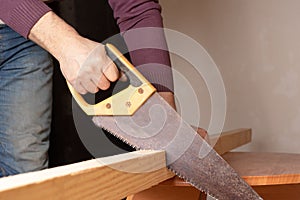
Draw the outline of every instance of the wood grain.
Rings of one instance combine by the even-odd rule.
[[[273,153],[266,153],[258,152],[260,153],[248,152],[230,152],[222,156],[239,174],[243,178],[252,186],[272,185],[283,184],[300,184],[300,154]]]
[[[0,180],[0,200],[20,199],[25,200],[36,200],[77,199],[99,199],[114,200],[123,198],[131,194],[139,192],[151,187],[173,176],[173,173],[169,172],[165,166],[165,153],[162,151],[139,151],[120,155],[92,160],[65,166],[34,172],[2,178]]]
[[[193,187],[182,179],[176,176],[165,181],[154,187],[147,190],[134,195],[129,196],[126,200],[153,200],[151,199],[160,200],[188,199],[192,200],[193,199],[206,199],[206,195]],[[247,144],[251,141],[252,134],[251,129],[241,128],[242,129],[237,129],[225,132],[219,135],[211,135],[208,140],[208,141],[214,148],[219,154],[223,154],[240,146]],[[186,196],[186,198],[181,198],[182,195]],[[202,136],[206,137],[206,134],[202,134]]]
[[[217,152],[221,155],[234,149],[241,146],[251,142],[252,135],[252,131],[251,129],[241,128],[242,129],[237,129],[221,133],[220,135],[214,135],[210,136],[209,141],[210,145],[213,146],[216,151]]]
[[[235,148],[239,147],[248,143],[251,142],[252,132],[251,134],[251,129],[242,128],[224,132],[219,135],[213,135],[209,137],[209,143],[211,144],[215,144],[214,149],[221,155],[234,149]],[[190,186],[190,184],[186,182],[182,179],[176,176],[171,179],[165,181],[160,184],[164,185],[183,186]]]
[[[280,185],[260,186],[253,186],[254,190],[265,200],[295,200],[300,199],[300,184],[287,184],[285,185]]]
[[[201,195],[200,191],[193,187],[176,187],[176,188],[164,185],[158,185],[134,195],[131,196],[126,199],[129,200],[199,200]]]
[[[298,199],[300,195],[300,154],[270,153],[232,152],[230,152],[223,155],[224,159],[228,161],[231,166],[266,200],[296,199]],[[172,200],[181,196],[177,193],[179,190],[182,195],[185,191],[189,199],[198,199],[200,192],[196,193],[187,189],[182,190],[179,188],[193,188],[187,183],[177,177],[173,178],[163,182],[153,188],[148,189],[130,197],[133,200],[152,200],[155,195],[155,200]]]

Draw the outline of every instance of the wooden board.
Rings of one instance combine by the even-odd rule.
[[[214,135],[210,136],[209,142],[220,155],[221,155],[229,151],[246,144],[251,142],[252,134],[252,133],[251,129],[247,129],[243,128],[241,129],[237,129],[221,133],[220,135]]]
[[[169,172],[165,166],[165,153],[162,151],[138,151],[115,156],[97,159],[60,167],[48,169],[40,171],[17,175],[0,179],[0,200],[20,199],[25,200],[32,200],[79,199],[87,199],[91,200],[96,199],[114,200],[123,198],[129,195],[146,189],[174,176],[173,173]]]
[[[230,152],[223,155],[223,156],[229,163],[259,194],[265,200],[299,199],[300,193],[300,154],[269,153],[234,152]],[[175,199],[184,193],[190,199],[196,199],[200,198],[199,195],[204,195],[198,191],[197,193],[191,189],[191,192],[187,189],[179,190],[182,188],[194,188],[177,177],[172,178],[172,179],[165,181],[154,187],[134,195],[130,196],[129,200],[152,200],[154,196],[156,200],[171,200]],[[176,192],[180,190],[180,195]]]
[[[137,194],[131,196],[126,199],[129,200],[200,200],[201,195],[200,191],[193,187],[176,187],[176,188],[164,185],[159,185],[149,189],[148,189]]]
[[[209,137],[209,143],[211,144],[215,144],[214,149],[221,155],[234,149],[235,148],[239,147],[248,143],[251,142],[252,132],[251,134],[251,129],[241,128],[242,129],[237,129],[225,132],[219,135],[213,135]],[[190,186],[190,184],[186,182],[182,179],[176,176],[171,179],[168,180],[161,183],[163,185],[184,186]]]
[[[194,199],[200,200],[201,199],[206,199],[206,195],[193,187],[182,179],[176,176],[165,181],[154,187],[134,195],[129,196],[126,200],[153,200],[151,199],[161,200],[187,199],[193,200]],[[213,135],[209,137],[208,141],[214,148],[219,154],[223,154],[238,147],[246,144],[251,142],[251,135],[252,137],[251,129],[247,129],[243,128],[244,129],[237,129],[225,132],[219,135]],[[182,195],[187,197],[185,198],[181,198]],[[205,134],[201,134],[199,135],[206,136]],[[204,132],[200,130],[199,132]]]
[[[141,151],[125,154],[92,160],[65,166],[45,170],[37,172],[28,173],[0,179],[0,200],[13,199],[22,199],[26,200],[45,199],[108,199],[120,199],[132,194],[140,192],[174,176],[174,174],[168,171],[165,165],[165,157],[164,152],[158,151]],[[219,148],[220,152],[225,152],[230,150],[234,147],[247,143],[249,140],[249,129],[239,129],[221,135],[215,147]],[[224,141],[228,141],[233,137],[230,145],[224,145]],[[251,137],[251,129],[250,131],[250,139]],[[239,137],[238,135],[244,135]]]
[[[222,156],[229,163],[239,174],[244,179],[252,186],[272,185],[283,184],[300,184],[300,154],[273,153],[264,153],[260,152],[256,153],[250,152],[230,152]]]
[[[289,184],[285,185],[280,185],[260,186],[255,186],[253,187],[256,192],[265,200],[295,200],[300,199],[300,184]]]

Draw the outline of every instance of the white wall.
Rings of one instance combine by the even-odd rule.
[[[253,129],[253,142],[241,150],[283,152],[300,153],[300,147],[300,26],[300,0],[294,0],[176,0],[159,0],[162,6],[165,26],[189,35],[203,45],[210,54],[218,66],[225,84],[227,97],[227,114],[225,124],[225,130],[241,127],[249,127]],[[201,126],[206,127],[209,121],[210,103],[208,93],[201,78],[193,76],[191,71],[186,72],[189,65],[173,55],[174,68],[187,74],[197,93],[201,112]],[[190,116],[186,116],[187,120],[194,124],[195,113],[190,113]],[[181,107],[190,106],[189,98],[185,97],[185,102],[181,102]],[[176,88],[181,84],[176,80]]]

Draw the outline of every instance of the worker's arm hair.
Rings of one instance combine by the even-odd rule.
[[[79,44],[84,46],[89,44],[90,42],[84,38],[79,35],[76,30],[64,21],[59,17],[52,11],[50,11],[43,16],[39,20],[32,28],[29,34],[29,39],[33,41],[53,55],[56,59],[60,60],[62,55],[68,54],[69,47],[78,44],[79,41],[83,43]],[[76,49],[72,49],[73,51]]]

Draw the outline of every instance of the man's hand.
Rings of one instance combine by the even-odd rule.
[[[88,92],[95,93],[100,89],[104,90],[109,88],[111,82],[113,82],[117,80],[119,76],[119,71],[115,65],[107,56],[103,45],[80,36],[73,28],[61,19],[54,13],[51,11],[46,14],[34,25],[29,34],[29,38],[48,51],[59,61],[61,70],[66,79],[75,89],[79,93],[84,94]]]
[[[119,77],[119,72],[117,68],[113,62],[106,56],[104,45],[97,43],[95,43],[86,48],[81,47],[76,49],[70,49],[66,51],[67,53],[62,56],[59,61],[61,70],[63,74],[68,81],[79,93],[84,94],[88,92],[91,93],[96,93],[99,89],[104,90],[109,89],[110,83],[116,81]],[[88,41],[85,43],[89,43]]]

